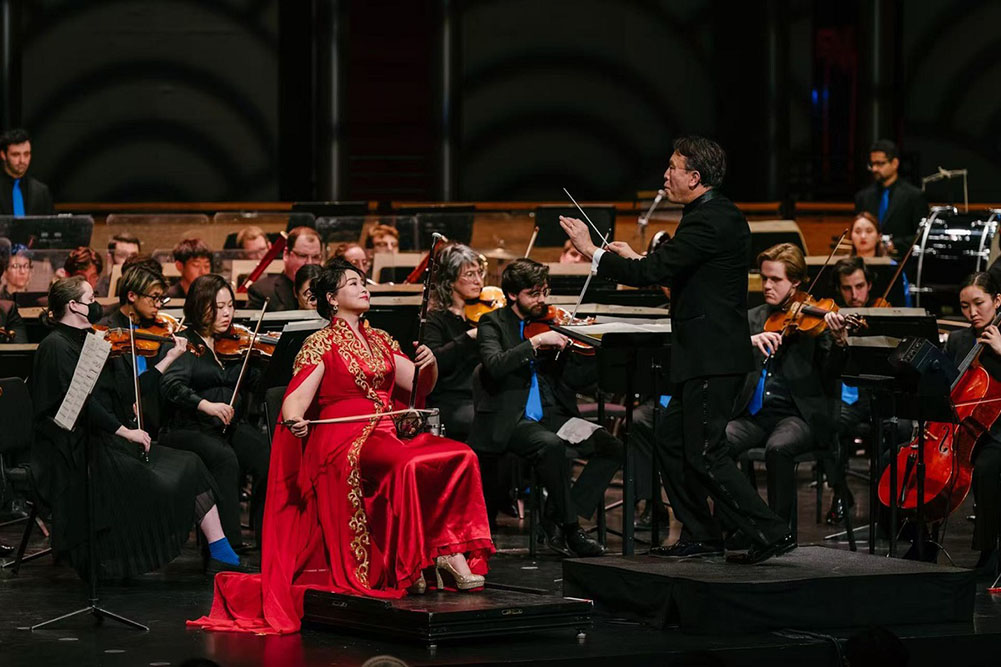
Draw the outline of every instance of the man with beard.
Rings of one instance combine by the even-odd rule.
[[[36,215],[55,215],[51,193],[46,185],[38,180],[26,175],[31,162],[32,146],[30,137],[24,129],[12,129],[0,135],[0,158],[3,164],[3,172],[0,176],[0,214],[17,216]]]
[[[564,350],[569,341],[566,337],[552,330],[526,337],[526,324],[544,316],[548,309],[548,267],[525,257],[508,264],[503,271],[501,285],[509,305],[483,315],[478,323],[477,340],[481,365],[479,369],[481,392],[474,386],[475,415],[467,443],[478,453],[499,454],[508,451],[530,460],[549,495],[543,515],[547,546],[566,556],[599,556],[605,549],[585,533],[578,521],[578,516],[589,518],[603,501],[604,491],[622,462],[622,444],[604,429],[580,418],[574,390],[596,382],[595,361]],[[571,488],[568,454],[590,460]]]
[[[860,191],[855,195],[855,213],[868,212],[877,218],[881,235],[891,237],[886,245],[890,254],[899,257],[913,241],[920,221],[928,212],[927,203],[921,190],[909,183],[900,179],[898,173],[900,164],[897,146],[893,141],[882,139],[873,143],[869,151],[868,167],[875,182]]]

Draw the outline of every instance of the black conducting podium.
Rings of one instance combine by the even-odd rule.
[[[598,370],[598,388],[602,395],[620,394],[625,397],[625,428],[623,472],[622,525],[623,555],[633,555],[635,546],[634,535],[635,487],[634,455],[629,442],[631,433],[633,411],[637,395],[658,397],[667,390],[669,383],[667,376],[670,365],[670,349],[671,329],[669,320],[665,319],[614,321],[590,325],[554,326],[553,329],[576,340],[592,345],[596,351]],[[653,494],[657,498],[660,485],[655,454],[652,458]],[[655,520],[651,542],[657,542],[657,528]],[[654,410],[654,433],[656,429],[657,410]]]

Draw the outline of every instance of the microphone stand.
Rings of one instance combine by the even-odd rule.
[[[637,219],[637,224],[642,248],[646,249],[646,230],[651,216],[662,200],[666,193],[665,189],[659,189],[651,205],[645,213]]]

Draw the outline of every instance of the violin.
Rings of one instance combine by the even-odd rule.
[[[486,286],[482,288],[480,295],[477,299],[471,301],[467,301],[464,307],[464,317],[467,322],[474,325],[478,324],[481,317],[485,314],[506,306],[507,301],[502,289],[495,286]]]
[[[524,336],[526,340],[536,335],[552,330],[552,326],[569,326],[591,324],[595,323],[595,318],[591,317],[582,319],[573,317],[569,311],[558,306],[549,305],[546,314],[541,318],[526,323],[524,330]],[[565,349],[587,356],[595,355],[594,346],[570,338],[570,342]],[[541,346],[540,350],[558,349],[550,346]]]
[[[180,329],[180,323],[171,316],[160,313],[152,324],[146,327],[137,328],[130,333],[130,329],[122,328],[110,328],[99,325],[94,326],[95,331],[105,331],[105,340],[112,345],[111,356],[120,356],[126,354],[131,354],[132,341],[134,337],[136,354],[141,357],[154,357],[158,355],[163,344],[173,345],[175,341],[174,336]],[[189,341],[187,345],[187,351],[198,357],[205,353],[205,346],[196,344]]]
[[[826,314],[840,310],[832,298],[817,299],[802,291],[797,290],[787,301],[787,305],[769,316],[764,325],[764,331],[781,333],[783,337],[800,332],[813,338],[827,331]],[[845,315],[847,329],[855,331],[868,326],[864,318],[856,314]]]
[[[221,359],[238,359],[249,351],[253,355],[263,358],[270,358],[273,354],[279,339],[280,335],[256,334],[247,327],[233,323],[227,331],[215,335],[214,350],[216,355]]]

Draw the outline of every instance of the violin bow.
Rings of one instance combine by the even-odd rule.
[[[129,320],[130,345],[131,351],[136,414],[138,430],[143,430],[142,407],[139,383],[139,376],[136,351],[134,329],[131,314]],[[140,444],[139,449],[140,456],[145,463],[149,463],[149,457],[145,447]]]
[[[253,350],[254,343],[257,339],[264,315],[270,301],[270,297],[265,299],[261,308],[257,322],[243,359],[240,371],[229,404],[231,408],[235,408],[235,402],[246,371],[251,354]],[[223,434],[228,429],[228,425],[224,425]]]
[[[900,277],[907,262],[911,256],[915,248],[915,244],[911,244],[906,254],[901,259],[896,271],[887,286],[881,298],[885,302],[893,286]]]
[[[360,415],[351,415],[342,417],[310,420],[303,420],[309,425],[332,424],[355,422],[385,417],[389,417],[414,413],[432,415],[439,413],[439,408],[424,409],[420,408],[409,408],[405,409]],[[280,424],[287,427],[296,422],[293,420],[281,420]]]
[[[607,239],[607,235],[603,235],[582,208],[564,186],[563,190],[577,209],[583,216],[601,240],[601,249],[606,248],[608,244]],[[590,283],[593,273],[589,272],[571,314],[571,320],[575,317]]]
[[[819,280],[828,266],[831,260],[838,250],[849,232],[849,228],[846,228],[832,249],[824,264],[818,272],[817,276],[811,282],[809,288],[806,292],[808,296],[810,296],[815,285],[819,283]]]
[[[539,231],[539,227],[536,225],[531,236],[525,252],[523,256],[524,258],[528,258],[531,252],[534,247]]]

